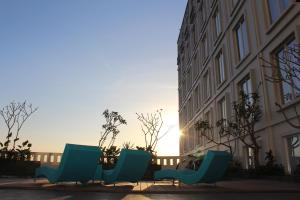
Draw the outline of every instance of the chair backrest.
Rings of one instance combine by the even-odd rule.
[[[123,181],[136,182],[142,179],[150,163],[151,158],[151,154],[148,152],[137,150],[122,149],[116,166],[114,170],[114,174],[116,179],[116,181]]]
[[[202,163],[197,172],[197,175],[193,178],[199,180],[194,182],[199,182],[197,181],[201,180],[201,182],[209,183],[213,183],[220,180],[224,175],[228,167],[231,160],[231,156],[228,152],[222,151],[211,151],[209,150],[206,155]]]
[[[58,177],[59,181],[87,181],[93,179],[97,165],[99,161],[101,154],[101,150],[96,146],[91,146],[71,144],[66,144],[65,147],[64,151],[62,156],[60,166],[59,164]]]

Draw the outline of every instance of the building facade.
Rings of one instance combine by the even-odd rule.
[[[292,173],[300,162],[300,130],[290,126],[279,111],[275,103],[280,103],[284,110],[295,123],[299,123],[295,117],[294,107],[300,107],[300,94],[282,83],[273,83],[266,80],[266,75],[273,76],[263,66],[262,59],[272,60],[274,54],[280,54],[281,50],[292,44],[300,44],[300,3],[296,0],[188,0],[178,40],[178,60],[179,121],[182,134],[180,141],[180,154],[185,155],[197,151],[204,152],[209,149],[225,149],[208,141],[195,130],[195,123],[200,120],[207,120],[211,124],[215,124],[221,118],[229,119],[232,115],[232,103],[238,100],[240,89],[246,93],[257,92],[260,97],[260,104],[262,111],[262,118],[254,128],[257,132],[259,145],[261,146],[259,155],[261,163],[265,162],[265,152],[272,150],[277,163],[283,165],[287,173]],[[246,168],[251,167],[252,151],[238,141],[234,140],[231,143],[235,157],[239,159]],[[300,89],[300,82],[294,82]],[[219,130],[213,128],[213,133]],[[290,95],[286,98],[288,91]]]

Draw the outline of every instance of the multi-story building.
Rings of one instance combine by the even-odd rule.
[[[282,114],[275,105],[276,101],[280,103],[285,111],[291,115],[295,114],[292,110],[296,107],[300,107],[300,95],[290,91],[293,89],[283,83],[275,84],[265,80],[266,70],[262,65],[262,59],[272,60],[274,54],[278,54],[290,44],[300,43],[300,4],[298,0],[188,0],[178,40],[179,114],[180,127],[182,134],[180,141],[180,154],[185,155],[199,150],[204,152],[209,149],[223,149],[224,147],[209,142],[195,130],[195,123],[200,120],[208,120],[212,125],[222,118],[229,118],[233,115],[232,106],[233,102],[238,100],[240,89],[246,93],[257,92],[260,97],[260,101],[263,117],[255,127],[260,145],[260,161],[264,164],[265,152],[272,150],[277,163],[282,164],[287,172],[292,172],[295,167],[300,164],[300,129],[293,128],[287,123]],[[252,151],[237,140],[231,142],[234,149],[234,154],[246,168],[252,165]],[[292,92],[288,99],[282,97],[288,92]],[[300,89],[300,82],[295,82],[298,86]],[[212,131],[217,131],[215,127]]]

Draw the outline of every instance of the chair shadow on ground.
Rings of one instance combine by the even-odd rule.
[[[43,189],[56,190],[75,191],[91,191],[108,192],[108,193],[112,192],[116,193],[115,192],[125,193],[132,192],[135,186],[134,185],[129,183],[127,184],[118,184],[114,185],[114,184],[105,185],[99,182],[95,182],[97,183],[80,184],[72,183],[59,183],[55,184],[43,183],[37,183],[40,188]]]
[[[99,181],[95,182],[90,182],[86,184],[82,184],[73,182],[63,182],[54,184],[50,183],[45,179],[38,179],[35,183],[32,179],[30,180],[22,181],[4,185],[1,186],[1,188],[29,189],[38,190],[52,190],[56,191],[77,192],[93,192],[116,193],[171,193],[200,192],[204,191],[209,192],[219,191],[223,191],[225,188],[211,184],[198,184],[192,185],[180,184],[176,180],[174,185],[171,181],[156,181],[158,182],[146,181],[140,182],[139,184],[135,183],[125,182],[117,183],[116,185],[112,184],[105,185]]]
[[[188,185],[180,183],[177,181],[174,182],[174,183],[171,181],[157,181],[159,182],[155,182],[155,185],[153,182],[149,184],[148,182],[142,184],[145,186],[142,186],[142,191],[147,192],[186,192],[205,191],[217,191],[222,190],[222,187],[217,186],[214,184],[205,184],[201,183],[201,184]]]

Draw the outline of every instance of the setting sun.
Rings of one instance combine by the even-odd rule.
[[[177,114],[172,114],[174,115],[168,115],[166,116],[165,125],[163,128],[161,132],[161,135],[166,134],[159,142],[157,146],[157,149],[158,155],[171,155],[169,156],[175,155],[179,155],[179,140],[180,134],[178,122],[178,118]]]

